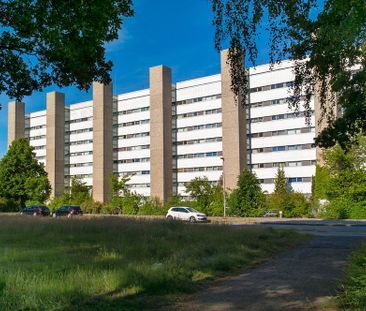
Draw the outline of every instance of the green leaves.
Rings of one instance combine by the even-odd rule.
[[[328,148],[338,143],[343,147],[347,146],[357,133],[366,133],[366,8],[364,0],[325,0],[322,7],[314,0],[301,1],[294,0],[211,0],[214,14],[213,23],[216,27],[215,48],[220,51],[225,44],[230,43],[229,62],[231,66],[232,88],[236,95],[243,94],[242,105],[246,105],[246,96],[248,88],[248,82],[247,71],[243,65],[242,58],[237,56],[241,53],[247,61],[254,65],[258,54],[257,43],[265,30],[269,36],[269,56],[271,65],[285,58],[295,60],[295,81],[293,89],[293,95],[289,100],[289,105],[296,109],[303,105],[309,123],[313,108],[311,104],[313,96],[317,94],[324,117],[328,122],[329,126],[317,137],[316,142],[319,146]],[[341,116],[336,105],[342,108]]]
[[[40,90],[52,84],[56,84],[61,87],[75,84],[81,89],[88,89],[93,81],[110,82],[110,74],[112,67],[112,62],[105,59],[105,49],[104,44],[118,39],[118,33],[122,25],[122,17],[128,17],[133,15],[132,6],[132,0],[106,0],[102,1],[92,0],[88,1],[80,0],[67,1],[19,0],[2,1],[0,7],[0,25],[4,30],[0,36],[1,63],[0,68],[0,93],[4,92],[10,97],[21,100],[23,96],[29,95],[35,90]]]
[[[42,204],[49,196],[51,189],[47,177],[47,175],[42,164],[38,163],[33,152],[33,147],[30,146],[27,139],[16,139],[11,145],[7,153],[0,162],[0,196],[9,199],[14,199],[20,202],[21,206],[23,206],[27,200],[37,201]]]

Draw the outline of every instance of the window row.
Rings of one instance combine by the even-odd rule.
[[[94,143],[93,142],[93,140],[89,140],[91,139],[87,140],[83,140],[70,142],[65,142],[65,145],[71,145],[69,146],[75,145],[90,144]]]
[[[310,177],[289,177],[291,178],[287,178],[288,183],[300,183],[311,182],[312,180],[312,178]],[[274,178],[270,178],[266,179],[259,179],[260,183],[263,184],[272,184],[276,181],[275,180]]]
[[[222,156],[222,151],[219,151],[215,152],[211,152],[199,153],[185,154],[173,156],[174,158],[181,159],[201,158],[204,157],[215,157]]]
[[[222,112],[222,109],[220,108],[216,109],[213,109],[201,111],[186,113],[176,115],[177,120],[178,119],[194,117],[198,116],[207,115],[217,114]]]
[[[70,120],[65,122],[66,124],[70,124],[82,122],[91,121],[93,120],[93,117],[86,117],[77,119]]]
[[[87,151],[83,152],[75,152],[67,154],[64,155],[69,156],[71,157],[74,156],[79,156],[92,155],[93,153],[93,151]]]
[[[271,121],[288,119],[293,118],[299,118],[307,116],[303,110],[302,112],[295,112],[283,114],[268,116],[259,117],[250,119],[250,122],[253,123],[266,122]],[[311,114],[312,116],[314,113],[314,111],[312,111]]]
[[[114,148],[114,151],[127,151],[140,150],[149,149],[150,147],[150,145],[136,145],[138,146],[134,146],[122,147]]]
[[[86,163],[81,163],[69,164],[65,166],[67,167],[73,168],[78,167],[88,167],[93,166],[93,162],[84,162]]]
[[[29,131],[30,130],[36,130],[46,128],[46,125],[36,125],[38,126],[27,127],[24,129]]]
[[[199,125],[184,127],[176,129],[177,132],[184,132],[197,130],[206,129],[214,128],[218,128],[222,127],[222,124],[220,123],[214,123],[210,124]]]
[[[217,95],[206,96],[189,99],[173,102],[173,105],[177,105],[175,106],[189,104],[198,102],[214,100],[219,99],[221,98],[221,94],[217,94]]]
[[[221,166],[210,166],[208,167],[200,167],[186,168],[182,168],[174,169],[173,171],[177,173],[197,172],[210,171],[222,171],[223,169],[223,167]]]
[[[269,168],[288,167],[308,166],[312,166],[316,164],[316,161],[314,160],[306,160],[302,161],[295,161],[281,162],[265,163],[261,163],[253,164],[250,166],[254,169],[263,168]]]
[[[150,136],[150,133],[148,132],[141,132],[143,133],[138,133],[130,134],[115,136],[116,137],[122,139],[126,139],[137,138]]]
[[[115,160],[114,163],[116,164],[120,164],[137,163],[150,162],[150,158],[134,158],[132,159],[127,159]]]
[[[29,137],[29,140],[32,141],[33,140],[46,139],[46,135],[41,135],[37,136]]]
[[[141,112],[149,111],[150,109],[150,107],[140,107],[142,108],[138,108],[126,110],[115,112],[114,111],[113,115],[125,115]]]
[[[209,138],[195,139],[182,141],[174,142],[174,144],[179,146],[180,145],[187,145],[198,144],[207,143],[216,142],[220,142],[222,141],[222,137],[215,137],[213,138]]]
[[[273,152],[286,151],[299,150],[303,150],[308,149],[315,148],[315,145],[313,144],[302,144],[297,145],[290,145],[278,146],[259,148],[255,148],[250,151],[253,153],[262,153]]]
[[[294,83],[293,81],[288,81],[290,82],[285,82],[268,85],[252,88],[250,89],[250,93],[251,93],[266,91],[281,88],[291,87],[295,84]]]
[[[66,131],[66,134],[78,134],[82,133],[91,132],[93,131],[93,128],[83,128],[85,129],[81,129],[70,131]]]
[[[254,133],[248,135],[248,137],[253,138],[264,137],[268,137],[286,135],[290,135],[306,133],[315,132],[315,128],[313,127],[306,127],[304,128],[290,129],[284,130],[280,130],[264,132]]]
[[[134,126],[136,125],[149,124],[150,122],[150,120],[148,119],[144,120],[141,120],[128,122],[116,124],[112,126],[116,128],[119,127],[117,128],[124,127]]]

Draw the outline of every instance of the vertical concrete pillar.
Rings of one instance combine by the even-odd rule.
[[[315,133],[317,137],[329,124],[329,120],[330,121],[337,118],[340,114],[339,108],[340,108],[337,104],[337,99],[335,94],[332,94],[331,87],[328,82],[329,87],[326,94],[327,98],[325,105],[325,107],[321,107],[320,92],[320,82],[318,81],[315,86],[314,104],[315,112]],[[324,163],[324,152],[323,148],[316,147],[316,159],[318,164],[322,166]]]
[[[24,103],[20,102],[14,102],[9,102],[8,105],[8,147],[15,139],[19,138],[23,138],[25,135],[25,108]]]
[[[110,200],[112,192],[111,185],[111,178],[113,171],[113,103],[112,84],[107,85],[97,82],[93,83],[93,200],[100,202],[106,202]]]
[[[65,97],[63,93],[55,92],[47,93],[46,125],[46,170],[48,174],[48,178],[52,189],[51,197],[62,195],[64,190],[64,176],[65,162],[64,158],[65,140]]]
[[[168,200],[172,195],[173,187],[172,180],[172,98],[171,69],[164,66],[150,67],[150,155],[150,160],[151,166],[150,170],[151,182],[151,197],[158,197],[164,201]]]
[[[246,114],[245,109],[233,92],[231,88],[231,81],[230,66],[228,62],[228,50],[226,50],[221,52],[221,73],[222,95],[222,134],[224,166],[224,171],[225,189],[230,190],[236,187],[239,175],[246,168],[247,162],[247,139]]]

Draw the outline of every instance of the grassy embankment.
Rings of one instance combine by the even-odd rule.
[[[364,244],[359,251],[355,252],[351,257],[345,271],[346,275],[342,283],[339,295],[338,296],[337,303],[341,310],[358,310],[362,311],[366,310],[366,244]]]
[[[194,225],[172,222],[123,219],[118,217],[73,219],[57,219],[11,216],[0,216],[0,310],[114,310],[145,309],[146,304],[159,302],[162,295],[192,291],[203,280],[226,274],[269,257],[277,252],[300,242],[304,238],[293,232],[269,229],[239,228],[222,225]]]

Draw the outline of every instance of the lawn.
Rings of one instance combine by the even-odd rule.
[[[339,295],[337,301],[339,306],[341,310],[358,310],[362,311],[366,310],[366,243],[361,248],[352,255],[345,271],[346,275],[342,283]]]
[[[0,216],[0,310],[121,310],[132,310],[151,309],[151,303],[155,303],[168,295],[191,292],[204,280],[227,274],[234,273],[239,269],[269,257],[278,252],[302,241],[303,237],[291,231],[280,231],[271,229],[243,228],[225,225],[187,224],[158,220],[124,219],[116,217],[61,219],[9,216]]]

